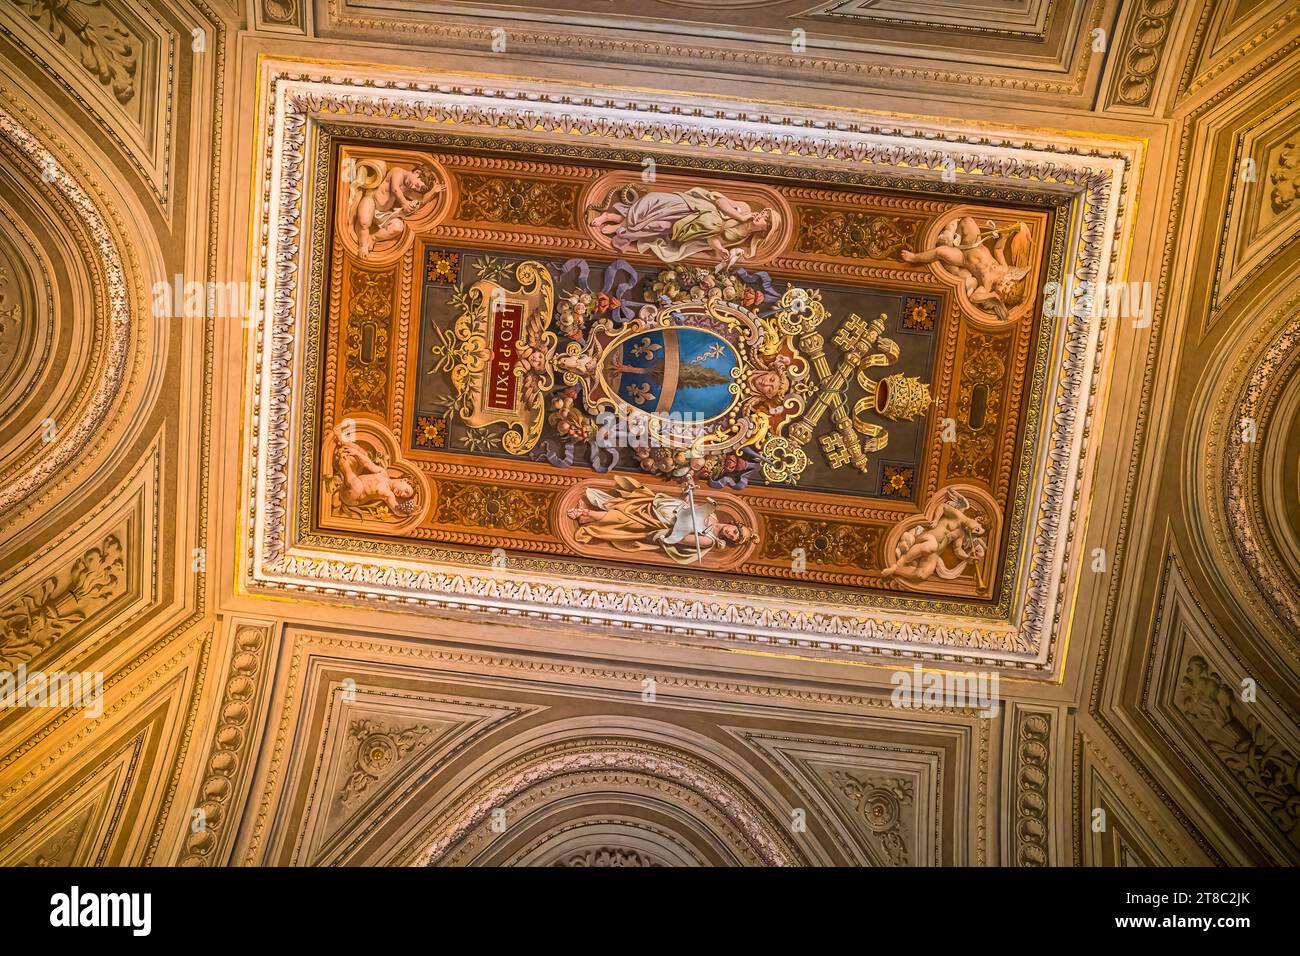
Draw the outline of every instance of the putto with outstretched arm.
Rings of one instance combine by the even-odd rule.
[[[901,259],[907,263],[926,264],[937,262],[947,271],[962,281],[969,300],[977,306],[991,310],[1003,321],[1009,319],[1008,308],[1019,305],[1024,299],[1023,281],[1028,273],[1030,251],[1027,226],[1020,221],[1003,230],[988,220],[982,230],[971,217],[965,216],[953,221],[938,234],[935,247],[921,252],[901,251]]]
[[[407,517],[414,511],[415,491],[409,480],[392,476],[387,468],[375,462],[361,446],[345,437],[341,428],[336,426],[333,433],[337,442],[334,452],[334,462],[339,484],[337,489],[340,501],[345,508],[362,509],[379,504],[386,506],[391,513],[400,517]]]

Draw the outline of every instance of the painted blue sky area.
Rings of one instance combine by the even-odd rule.
[[[692,415],[707,420],[725,412],[735,398],[728,387],[738,359],[730,346],[712,334],[694,329],[667,329],[636,336],[624,343],[622,359],[625,365],[650,370],[646,375],[622,372],[619,396],[634,406],[661,414]],[[692,365],[699,369],[711,369],[726,381],[692,387]],[[665,361],[678,364],[676,376],[659,374]],[[663,395],[663,382],[675,380],[679,383],[673,395]]]
[[[731,347],[715,335],[695,329],[674,329],[679,345],[679,353],[683,362],[692,362],[710,367],[729,377],[737,363],[735,354]]]

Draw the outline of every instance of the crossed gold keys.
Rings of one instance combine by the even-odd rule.
[[[862,473],[868,472],[870,454],[886,448],[889,434],[882,426],[861,419],[863,411],[875,411],[897,420],[915,417],[930,403],[928,385],[898,374],[879,384],[864,374],[870,368],[890,365],[899,359],[899,344],[882,335],[888,316],[884,312],[870,322],[852,313],[835,334],[834,342],[845,354],[833,372],[824,350],[825,340],[818,330],[827,313],[817,293],[793,288],[782,297],[776,319],[783,332],[798,337],[798,345],[809,357],[819,385],[818,393],[803,416],[790,427],[786,437],[773,436],[763,445],[763,474],[768,480],[795,482],[809,462],[804,448],[829,410],[833,432],[818,438],[829,466],[836,469],[850,464]],[[854,376],[865,394],[849,412],[846,390]]]

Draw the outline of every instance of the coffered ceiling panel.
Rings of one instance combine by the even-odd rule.
[[[856,651],[946,653],[949,648],[1038,675],[1052,671],[1059,643],[1057,594],[1070,586],[1072,526],[1059,519],[1088,469],[1086,380],[1105,375],[1104,314],[1082,315],[1089,276],[1107,275],[1127,230],[1120,213],[1129,153],[1096,143],[1076,163],[1046,144],[1024,155],[1007,146],[915,148],[895,129],[855,124],[829,140],[769,115],[735,127],[697,116],[689,102],[573,105],[560,90],[389,87],[383,94],[322,80],[267,75],[278,96],[264,181],[270,184],[264,297],[278,307],[253,340],[259,396],[249,415],[250,560],[242,572],[254,591],[312,586],[406,600],[644,629],[650,620],[680,632]],[[514,119],[545,131],[525,139],[491,132],[519,95],[530,102]],[[365,114],[401,102],[402,124],[366,125]],[[949,186],[946,169],[978,170],[979,185]],[[430,138],[418,125],[432,119],[463,131]],[[628,148],[646,130],[664,142],[652,150]]]
[[[592,56],[629,63],[671,63],[675,69],[709,71],[740,69],[750,74],[787,79],[815,77],[827,83],[902,85],[912,90],[948,86],[970,95],[1014,96],[1047,101],[1084,100],[1099,80],[1103,46],[1092,31],[1110,28],[1115,5],[1107,0],[1013,0],[985,4],[842,0],[811,4],[806,0],[769,0],[721,2],[611,0],[598,9],[562,0],[509,4],[423,0],[400,4],[384,0],[338,0],[328,5],[321,32],[336,36],[381,36],[408,43],[421,36],[428,42],[466,50],[519,51],[564,58]]]

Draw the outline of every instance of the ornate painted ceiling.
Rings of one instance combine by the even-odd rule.
[[[265,527],[266,550],[353,552],[360,535],[377,555],[505,570],[549,590],[548,604],[580,602],[602,582],[649,585],[655,596],[746,595],[823,606],[863,627],[870,606],[883,638],[909,639],[877,615],[913,622],[919,609],[1005,622],[1004,627],[916,634],[916,642],[999,640],[1009,651],[1047,647],[1042,629],[1008,627],[1037,594],[1017,595],[1018,577],[1043,573],[1025,540],[1046,506],[1029,490],[1037,458],[1068,435],[1036,439],[1051,403],[1053,343],[1068,339],[1064,314],[1033,323],[1039,288],[1059,284],[1067,244],[1062,197],[1017,189],[954,191],[950,200],[920,198],[931,183],[911,183],[912,195],[868,192],[846,172],[819,186],[813,169],[612,150],[574,155],[574,146],[539,144],[526,160],[509,138],[470,151],[475,140],[400,136],[400,147],[335,144],[351,130],[320,130],[317,162],[333,171],[308,218],[329,224],[300,252],[321,284],[306,291],[302,383],[300,445],[286,473],[300,488],[296,528]],[[268,582],[287,573],[330,575],[323,565],[268,559],[251,573]],[[781,634],[815,629],[775,610],[763,626]],[[974,202],[983,193],[1003,202],[1041,200],[1041,209]],[[674,615],[694,627],[708,617],[685,607]],[[1079,397],[1064,390],[1058,406],[1072,411]]]
[[[445,0],[23,0],[0,10],[0,734],[0,863],[234,865],[1249,865],[1300,861],[1300,53],[1295,4],[1269,1],[742,2],[478,3]]]

